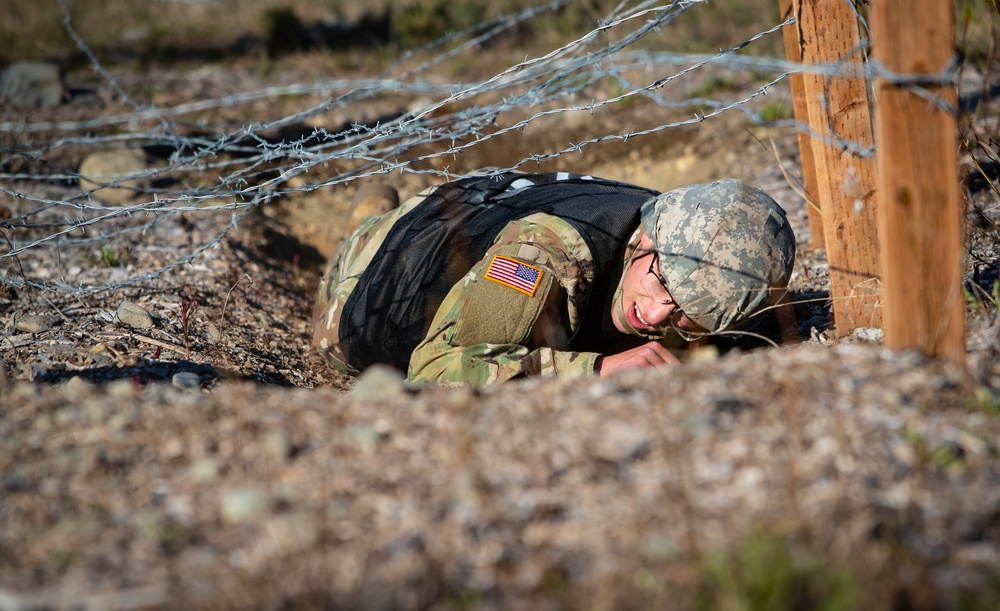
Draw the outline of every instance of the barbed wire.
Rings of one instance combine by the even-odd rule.
[[[428,162],[456,155],[555,115],[574,112],[590,113],[641,98],[663,109],[690,111],[688,116],[588,138],[554,150],[534,152],[501,170],[513,170],[573,153],[600,142],[628,140],[707,121],[734,110],[759,123],[766,122],[753,104],[792,74],[807,73],[829,77],[879,79],[917,90],[931,102],[954,114],[954,105],[928,87],[957,83],[955,64],[934,76],[893,74],[879,63],[848,61],[806,65],[747,51],[795,22],[790,18],[716,54],[693,54],[651,49],[667,46],[660,34],[683,13],[699,9],[707,0],[622,1],[592,30],[538,57],[530,57],[482,80],[448,81],[435,68],[465,53],[473,52],[503,33],[562,9],[570,0],[558,0],[476,24],[404,54],[375,78],[326,80],[262,88],[161,107],[136,100],[74,29],[69,3],[63,0],[65,30],[98,74],[130,112],[58,121],[0,121],[0,193],[13,201],[13,214],[0,220],[0,265],[8,269],[0,278],[8,286],[80,294],[119,289],[155,279],[217,247],[250,211],[276,199],[395,172],[457,177],[451,170],[428,167]],[[180,215],[227,215],[224,226],[170,262],[114,281],[79,283],[34,278],[22,272],[25,261],[127,237],[138,241],[163,220]],[[98,181],[61,162],[66,152],[141,148],[169,149],[165,163]],[[694,75],[707,68],[769,76],[754,91],[727,99],[688,95]],[[320,98],[320,102],[300,111],[235,126],[221,119],[204,119],[214,111],[237,109],[260,101]],[[366,123],[350,122],[338,128],[316,125],[320,118],[361,107],[389,93],[412,106]],[[813,134],[807,125],[789,119],[770,123],[792,127],[863,157],[873,150],[830,134]],[[102,189],[131,189],[133,203],[114,205],[101,200]],[[294,136],[281,136],[283,129],[313,125]],[[597,100],[595,89],[618,92]],[[337,172],[319,171],[336,162]],[[191,186],[184,183],[187,176],[198,176]]]

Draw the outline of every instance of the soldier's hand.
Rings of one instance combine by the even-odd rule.
[[[599,357],[594,370],[602,377],[606,377],[618,371],[634,368],[655,367],[680,364],[678,358],[671,353],[657,341],[650,341],[642,345],[616,354]]]

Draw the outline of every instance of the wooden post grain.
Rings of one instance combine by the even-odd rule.
[[[879,230],[881,242],[885,315],[885,344],[893,349],[914,348],[963,363],[965,358],[964,307],[962,280],[961,214],[959,188],[957,124],[952,111],[956,102],[954,88],[940,83],[920,83],[923,97],[906,84],[878,78],[876,82],[877,99],[878,185],[880,196]],[[953,3],[936,0],[880,0],[871,4],[874,58],[895,74],[938,75],[952,58],[954,46]],[[936,101],[927,100],[928,93],[936,97]]]
[[[816,173],[810,135],[802,130],[798,130],[798,138],[803,184],[803,190],[806,200],[811,242],[813,249],[821,249],[825,248],[822,214],[816,192]],[[809,119],[802,74],[796,73],[789,76],[793,103],[794,116],[799,123],[808,124]],[[796,24],[783,27],[783,36],[786,59],[798,63],[802,61],[802,40],[800,30],[800,23],[797,19]],[[780,0],[780,10],[782,22],[794,14],[793,0]]]
[[[860,73],[861,53],[858,49],[860,34],[857,18],[851,6],[843,0],[793,0],[793,9],[798,17],[802,41],[802,59],[804,64],[827,64],[841,62],[845,75],[803,74],[803,83],[810,127],[815,135],[811,143],[817,182],[816,190],[822,211],[836,330],[838,337],[847,334],[857,327],[881,326],[878,243],[876,226],[875,161],[871,155],[863,156],[848,146],[870,151],[874,141],[866,84]],[[857,63],[857,76],[850,76],[851,63]]]

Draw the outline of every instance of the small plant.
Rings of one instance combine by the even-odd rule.
[[[446,3],[439,1],[432,3],[413,2],[403,6],[393,21],[394,34],[404,47],[414,47],[438,38],[442,36],[448,31],[449,24]]]
[[[971,312],[977,314],[987,315],[1000,312],[1000,280],[994,281],[992,289],[988,291],[982,287],[974,276],[973,283],[967,283],[963,290],[967,308]]]
[[[227,293],[222,310],[219,323],[220,331],[219,330],[220,338],[225,328],[225,318],[226,312],[230,298],[233,292],[239,284],[244,278],[249,282],[244,289],[244,302],[248,303],[248,296],[250,288],[253,284],[252,278],[248,274],[243,274],[243,276],[237,277]],[[233,265],[230,269],[234,274],[239,270]]]
[[[192,321],[192,314],[197,305],[197,299],[184,297],[181,301],[181,323],[185,347],[185,358],[190,359],[190,324]]]
[[[967,308],[973,312],[977,312],[981,309],[981,304],[971,289],[967,286],[963,288],[963,292]]]
[[[262,23],[267,39],[267,49],[270,57],[275,57],[279,55],[302,50],[307,39],[305,35],[305,27],[292,8],[286,7],[273,7],[266,10],[262,16]]]
[[[392,17],[392,34],[404,48],[414,47],[442,37],[451,32],[471,27],[483,21],[489,4],[481,0],[470,0],[460,3],[448,2],[444,0],[426,0],[404,4]]]
[[[734,77],[730,76],[716,76],[714,75],[707,78],[697,87],[690,92],[690,98],[697,98],[710,97],[717,92],[733,90],[736,86],[736,81]]]
[[[116,267],[120,265],[120,263],[113,249],[105,243],[100,246],[100,261],[107,267]]]
[[[981,386],[975,390],[974,394],[969,401],[969,406],[971,410],[980,411],[991,416],[996,417],[1000,416],[1000,401],[993,393],[989,387]]]
[[[256,69],[256,75],[260,78],[264,78],[270,76],[274,68],[274,63],[266,47],[262,47],[259,51]]]
[[[617,103],[618,107],[623,109],[631,107],[641,100],[644,99],[637,95],[633,95],[621,97],[629,91],[621,81],[614,81],[607,85],[605,89],[612,98],[622,97],[621,98]]]
[[[85,254],[81,257],[92,265],[100,265],[111,268],[121,266],[128,258],[128,253],[127,249],[116,250],[106,243],[100,246],[97,255]]]
[[[793,116],[793,111],[785,102],[778,100],[765,105],[759,114],[760,119],[764,122],[768,123],[788,119]]]
[[[737,548],[725,554],[713,555],[704,561],[700,580],[697,609],[739,609],[763,611],[769,609],[801,609],[839,611],[853,608],[854,582],[848,570],[824,561],[796,545],[792,538],[754,531]]]

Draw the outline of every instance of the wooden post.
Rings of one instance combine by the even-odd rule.
[[[878,78],[876,84],[877,98],[878,186],[880,197],[879,232],[881,241],[885,315],[885,344],[893,349],[917,348],[928,354],[944,356],[960,363],[965,361],[964,304],[962,282],[961,212],[959,191],[957,123],[952,112],[941,107],[939,102],[956,107],[954,87],[922,82],[924,91],[937,97],[938,104],[916,94],[909,86]],[[953,3],[937,0],[881,0],[872,3],[871,21],[875,59],[896,74],[938,74],[950,62],[954,47]]]
[[[853,151],[829,142],[832,138],[870,150],[874,141],[865,79],[861,76],[804,74],[803,81],[810,128],[819,137],[812,140],[817,182],[816,190],[821,205],[837,336],[844,336],[857,327],[881,326],[878,244],[876,228],[875,162],[872,156],[864,157]],[[802,39],[802,59],[804,64],[841,62],[846,66],[863,59],[857,47],[860,37],[857,18],[851,6],[843,0],[793,0]]]
[[[798,130],[798,141],[803,181],[803,188],[806,201],[812,249],[825,249],[822,213],[816,191],[816,173],[810,136],[806,132]],[[808,124],[809,120],[802,73],[789,75],[794,114],[798,122]],[[800,23],[797,19],[795,24],[783,27],[783,35],[786,59],[799,64],[802,60],[802,41],[800,31]],[[787,20],[793,13],[793,0],[780,0],[781,21]]]

